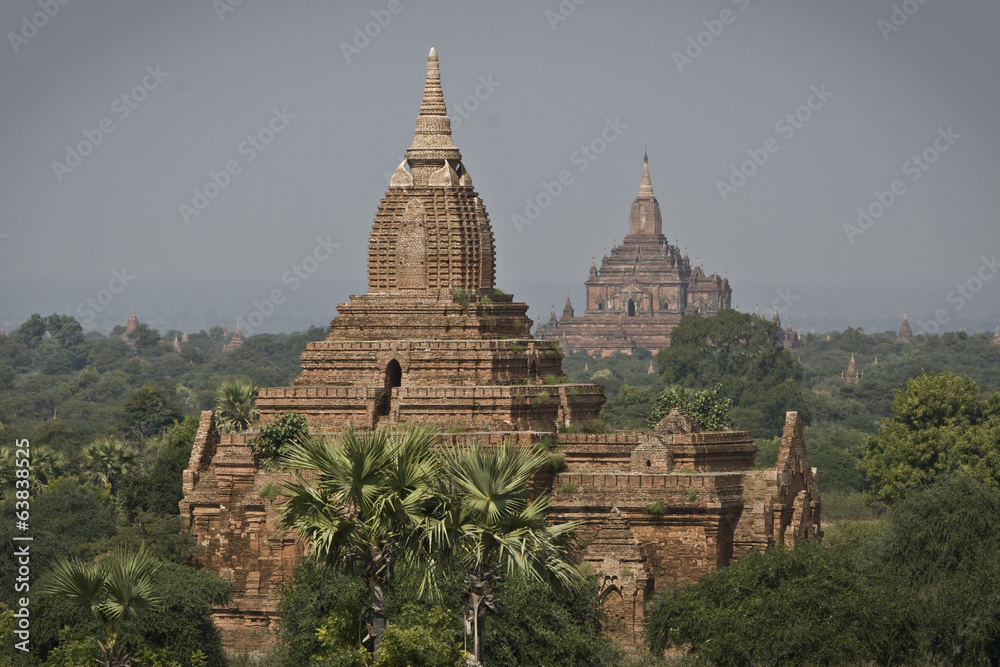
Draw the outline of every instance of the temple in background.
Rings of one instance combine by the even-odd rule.
[[[554,308],[547,327],[542,330],[542,339],[558,341],[566,353],[584,351],[594,356],[608,356],[616,351],[628,353],[640,346],[655,352],[668,346],[671,331],[685,314],[697,313],[711,315],[724,308],[730,308],[732,292],[728,278],[706,274],[699,261],[692,267],[686,252],[682,254],[678,245],[670,245],[663,233],[661,210],[653,191],[648,166],[648,156],[644,156],[642,175],[638,195],[633,202],[629,218],[629,230],[621,245],[612,244],[610,257],[605,253],[599,268],[593,260],[586,283],[586,302],[584,315],[576,317],[568,296],[561,319],[556,320]]]

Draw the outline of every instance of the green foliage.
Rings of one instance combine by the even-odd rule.
[[[224,381],[219,387],[216,396],[215,413],[217,422],[222,432],[241,432],[251,427],[259,417],[259,412],[256,407],[258,388],[253,382],[237,379]]]
[[[185,667],[197,667],[198,662],[215,667],[223,667],[226,662],[221,640],[211,618],[212,606],[225,604],[230,598],[231,584],[208,570],[193,568],[174,563],[164,563],[152,584],[160,600],[158,607],[143,614],[124,636],[132,646],[144,646],[162,653],[163,659],[175,661]]]
[[[822,519],[825,524],[841,521],[871,521],[879,518],[884,510],[884,506],[879,503],[874,503],[867,495],[857,492],[847,492],[839,490],[821,492],[822,510]]]
[[[199,423],[195,416],[188,416],[184,421],[168,429],[162,439],[162,449],[145,480],[143,509],[166,514],[179,514],[178,504],[183,495],[182,484],[182,474],[189,461]]]
[[[171,390],[164,386],[146,385],[139,388],[126,400],[119,423],[119,432],[127,441],[142,442],[160,433],[184,417],[184,411],[178,400]]]
[[[534,406],[538,406],[543,405],[548,402],[551,398],[551,394],[547,391],[539,391],[531,400],[531,404]]]
[[[373,667],[407,667],[418,664],[427,667],[460,667],[465,663],[460,634],[455,632],[454,614],[440,605],[430,606],[415,604],[406,604],[393,616],[398,620],[387,628]]]
[[[248,445],[261,466],[267,466],[278,461],[292,446],[304,442],[309,436],[309,430],[305,419],[299,413],[292,411],[278,413],[272,421],[261,427],[259,433],[248,440]]]
[[[777,325],[748,314],[726,309],[710,317],[695,314],[683,317],[679,325],[671,331],[671,345],[659,352],[657,361],[663,372],[662,379],[669,385],[675,384],[692,389],[707,389],[721,384],[721,394],[730,397],[733,402],[731,417],[739,428],[751,431],[757,437],[780,434],[786,410],[797,410],[808,418],[807,407],[802,391],[802,368],[789,351],[777,344]]]
[[[283,492],[283,488],[281,484],[273,481],[269,481],[259,489],[258,496],[264,499],[270,500],[274,500],[280,497]]]
[[[82,469],[92,483],[108,485],[114,493],[120,479],[134,467],[136,454],[129,444],[114,438],[99,438],[88,445],[82,450],[80,464]]]
[[[473,295],[469,292],[463,289],[457,288],[452,288],[451,294],[453,301],[461,306],[463,311],[467,311],[469,307]]]
[[[958,472],[926,488],[915,490],[894,508],[882,524],[841,522],[831,529],[824,543],[808,542],[789,550],[778,548],[746,556],[732,566],[706,575],[698,583],[669,590],[655,599],[647,617],[647,639],[654,654],[668,647],[686,648],[695,663],[721,665],[768,664],[994,664],[1000,657],[1000,610],[996,592],[1000,587],[1000,536],[991,526],[1000,507],[1000,489]]]
[[[292,585],[282,593],[279,609],[278,639],[285,653],[285,662],[290,665],[308,665],[311,656],[328,650],[338,643],[353,653],[360,647],[361,632],[360,619],[367,596],[363,581],[337,568],[328,568],[308,558],[296,567]],[[317,628],[328,627],[321,639],[317,634]]]
[[[1000,421],[996,408],[1000,395],[981,400],[978,386],[969,378],[945,371],[936,375],[923,374],[909,381],[905,390],[896,392],[892,407],[895,417],[884,422],[877,435],[866,438],[860,466],[874,486],[874,497],[890,502],[898,501],[910,489],[931,484],[942,475],[960,470],[982,481],[996,485],[1000,480]]]
[[[891,601],[882,599],[879,583],[871,574],[859,574],[850,550],[828,548],[816,543],[804,543],[791,550],[777,548],[765,554],[751,553],[733,566],[705,575],[696,586],[683,586],[656,598],[647,617],[646,634],[654,655],[669,647],[688,647],[697,664],[730,665],[763,664],[772,665],[827,664],[854,664],[873,659],[882,664],[896,655],[904,655],[907,647],[895,641],[884,642],[893,623]]]
[[[564,495],[571,495],[577,493],[579,488],[577,484],[571,482],[567,482],[560,487],[560,493]]]
[[[608,622],[603,611],[596,581],[592,578],[579,586],[564,590],[542,587],[517,576],[507,582],[503,603],[507,613],[487,620],[486,635],[488,639],[486,662],[491,667],[510,667],[528,665],[544,665],[548,667],[575,667],[582,665],[597,667],[609,667],[616,664],[620,656],[603,631]]]
[[[667,507],[664,499],[660,499],[643,508],[645,513],[655,515],[661,515],[665,514]]]
[[[162,564],[150,556],[143,545],[137,550],[116,549],[112,555],[88,564],[63,558],[54,563],[40,590],[43,596],[68,599],[71,604],[89,611],[102,629],[98,639],[103,660],[116,667],[130,663],[128,650],[120,635],[123,626],[159,606],[161,600],[155,592],[153,581]]]
[[[74,639],[68,627],[59,630],[59,644],[48,653],[46,660],[42,663],[43,667],[93,667],[100,654],[100,650],[97,640],[93,636],[82,639]]]
[[[714,387],[700,391],[690,391],[680,386],[668,386],[657,395],[656,407],[650,415],[648,421],[650,427],[654,426],[674,408],[682,408],[697,422],[702,431],[720,431],[729,429],[733,424],[728,414],[734,401],[722,394],[722,385],[717,383]]]

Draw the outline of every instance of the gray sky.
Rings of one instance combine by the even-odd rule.
[[[254,331],[285,331],[328,322],[347,295],[365,291],[367,238],[386,180],[412,139],[429,46],[436,46],[456,142],[490,215],[497,241],[498,286],[531,305],[530,316],[544,318],[571,293],[579,311],[591,259],[624,235],[646,148],[666,233],[711,272],[728,273],[740,310],[782,308],[799,330],[863,326],[868,330],[894,329],[905,311],[917,330],[930,328],[982,330],[1000,323],[1000,270],[989,261],[1000,252],[997,107],[1000,100],[1000,3],[899,0],[741,0],[629,2],[546,0],[531,2],[345,2],[237,0],[6,0],[1,8],[0,109],[0,324],[9,330],[34,311],[75,314],[88,327],[106,331],[135,307],[141,319],[159,328],[195,330],[259,313]],[[544,185],[565,169],[573,181],[549,201]],[[526,216],[526,197],[545,205],[519,232],[511,215]],[[885,211],[853,230],[860,207],[879,213]],[[277,289],[283,297],[272,313],[265,301]],[[184,218],[180,205],[204,208]],[[196,202],[194,189],[215,197]]]

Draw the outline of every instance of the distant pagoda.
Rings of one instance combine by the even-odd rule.
[[[724,308],[730,308],[732,291],[728,279],[715,274],[706,275],[698,260],[692,269],[687,253],[682,254],[678,246],[669,244],[662,232],[662,215],[649,177],[648,156],[644,156],[643,169],[638,195],[633,202],[629,219],[629,232],[619,246],[613,243],[610,258],[606,253],[599,269],[593,260],[585,285],[587,297],[585,313],[576,318],[568,296],[561,321],[553,316],[544,332],[544,339],[559,341],[565,351],[585,351],[593,355],[607,356],[616,351],[628,353],[639,346],[655,351],[668,347],[670,332],[684,314],[697,313],[711,315]]]
[[[846,370],[842,372],[841,377],[843,381],[854,384],[858,384],[863,377],[863,371],[859,370],[856,363],[854,355],[852,354],[850,361]]]
[[[904,313],[904,317],[898,332],[896,339],[896,343],[909,343],[914,336],[906,315]]]

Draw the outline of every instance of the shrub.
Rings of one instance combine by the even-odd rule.
[[[657,515],[663,515],[666,511],[667,507],[664,499],[660,499],[649,505],[644,508],[644,512],[648,514]]]
[[[547,391],[541,391],[531,400],[532,406],[539,406],[544,404],[550,400],[551,396]]]
[[[304,441],[309,435],[309,429],[304,417],[294,411],[278,413],[274,420],[262,427],[257,435],[249,439],[247,443],[256,458],[261,466],[266,466],[278,461],[287,446]]]
[[[469,292],[463,289],[455,288],[451,290],[451,294],[453,301],[461,306],[463,311],[467,311],[469,307],[471,299],[471,296]]]
[[[575,494],[578,490],[578,486],[576,483],[568,482],[563,484],[560,490],[561,493],[567,495]]]

